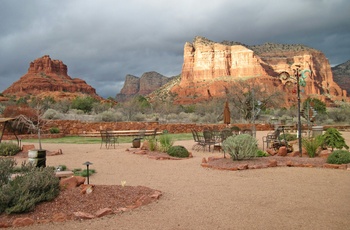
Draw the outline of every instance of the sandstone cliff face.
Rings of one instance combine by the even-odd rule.
[[[341,87],[347,91],[347,95],[350,95],[350,60],[349,60],[346,62],[341,64],[334,67],[332,67],[332,69],[334,80],[337,84],[343,86]]]
[[[82,80],[77,78],[72,79],[67,73],[67,66],[61,61],[57,60],[53,60],[47,55],[46,55],[31,62],[27,73],[24,75],[3,92],[4,95],[14,95],[21,97],[28,95],[40,96],[50,96],[54,95],[56,99],[71,99],[77,96],[84,95],[88,95],[100,100],[102,100],[102,98],[96,94],[95,89]]]
[[[145,73],[139,78],[135,76],[131,75],[127,75],[125,79],[124,85],[119,94],[116,95],[116,100],[119,101],[124,101],[136,95],[140,95],[144,96],[156,90],[171,80],[172,79],[153,71],[151,72],[147,72]]]
[[[223,97],[228,94],[230,90],[234,90],[234,82],[239,79],[251,79],[267,86],[267,90],[272,89],[277,89],[286,92],[286,102],[295,102],[295,96],[291,93],[293,90],[286,87],[278,77],[281,72],[285,71],[294,76],[293,70],[296,64],[300,65],[300,69],[309,69],[313,72],[306,80],[307,84],[304,90],[306,96],[311,95],[315,95],[326,102],[325,94],[330,96],[332,100],[341,100],[346,98],[346,92],[339,87],[333,80],[332,72],[329,64],[323,53],[314,49],[299,45],[284,45],[268,43],[260,46],[247,46],[237,43],[224,42],[222,43],[216,43],[201,37],[196,37],[193,43],[186,43],[184,47],[184,60],[181,81],[171,89],[171,93],[175,94],[175,102],[181,104],[193,103],[205,100],[211,97]]]

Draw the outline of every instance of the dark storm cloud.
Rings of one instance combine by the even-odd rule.
[[[303,44],[321,50],[329,60],[331,65],[340,64],[350,59],[350,0],[306,0],[284,1],[280,0],[252,1],[243,1],[221,0],[211,1],[189,0],[166,1],[156,0],[143,1],[139,0],[120,1],[106,0],[95,1],[89,0],[53,1],[35,0],[2,0],[0,11],[0,66],[1,92],[27,72],[30,62],[44,55],[50,55],[51,59],[62,60],[68,67],[68,74],[73,78],[81,78],[97,90],[97,93],[104,97],[113,96],[120,92],[127,74],[139,76],[148,71],[156,71],[169,77],[181,73],[183,58],[183,47],[186,42],[192,42],[193,38],[198,35],[219,42],[224,40],[237,41],[250,45],[262,44],[268,42],[295,44]]]

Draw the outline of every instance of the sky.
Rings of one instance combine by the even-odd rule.
[[[69,77],[83,79],[96,90],[101,97],[115,97],[123,87],[126,75],[130,74],[139,77],[145,72],[154,71],[169,77],[181,74],[183,60],[183,50],[186,42],[193,42],[194,36],[201,36],[216,42],[235,41],[250,45],[260,45],[268,42],[286,44],[302,44],[322,51],[328,59],[331,67],[350,60],[350,0],[210,0],[63,0],[59,1],[37,0],[0,0],[0,93],[28,72],[29,63],[47,54],[53,60],[60,60],[67,65]]]

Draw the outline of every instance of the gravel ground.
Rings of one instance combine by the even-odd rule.
[[[227,171],[204,168],[200,166],[203,157],[214,156],[222,156],[219,152],[212,153],[200,151],[192,152],[194,157],[186,160],[158,160],[150,159],[145,156],[137,155],[125,151],[132,144],[120,144],[114,149],[100,149],[100,144],[44,144],[43,147],[51,151],[62,149],[63,155],[47,157],[47,165],[52,166],[63,164],[70,169],[86,167],[82,163],[89,161],[93,163],[90,167],[98,172],[90,177],[90,183],[98,185],[120,185],[121,181],[126,181],[127,185],[136,186],[140,185],[162,191],[163,195],[158,201],[142,207],[133,211],[97,219],[80,221],[69,221],[61,223],[52,223],[30,226],[24,229],[66,229],[185,229],[350,229],[350,171],[335,169],[281,167],[238,171]],[[194,141],[177,141],[174,145],[182,145],[191,150]],[[260,141],[265,132],[258,132],[256,137]],[[344,134],[348,144],[350,132]]]

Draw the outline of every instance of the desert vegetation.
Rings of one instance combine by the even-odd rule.
[[[33,96],[29,96],[18,98],[10,97],[9,100],[0,103],[0,113],[5,117],[13,117],[20,114],[26,115],[28,117],[35,117],[36,106],[40,104],[43,111],[42,118],[49,120],[74,120],[103,122],[133,121],[148,122],[157,121],[161,123],[223,123],[223,110],[226,100],[228,101],[231,113],[231,123],[273,123],[275,119],[295,124],[297,121],[297,105],[287,108],[283,107],[282,98],[279,91],[268,95],[260,85],[254,86],[248,85],[242,82],[236,90],[223,98],[213,98],[205,102],[201,103],[182,105],[172,103],[171,97],[152,99],[139,95],[125,102],[116,102],[111,98],[105,102],[100,102],[90,96],[78,97],[73,100],[56,100],[52,97],[47,97],[40,99]],[[350,123],[350,105],[345,103],[339,102],[336,107],[326,107],[325,103],[315,98],[303,98],[302,108],[306,108],[307,103],[312,102],[317,115],[312,122],[317,125],[326,124],[346,124]],[[307,119],[301,118],[304,124],[311,123]],[[53,129],[52,132],[58,132]]]

